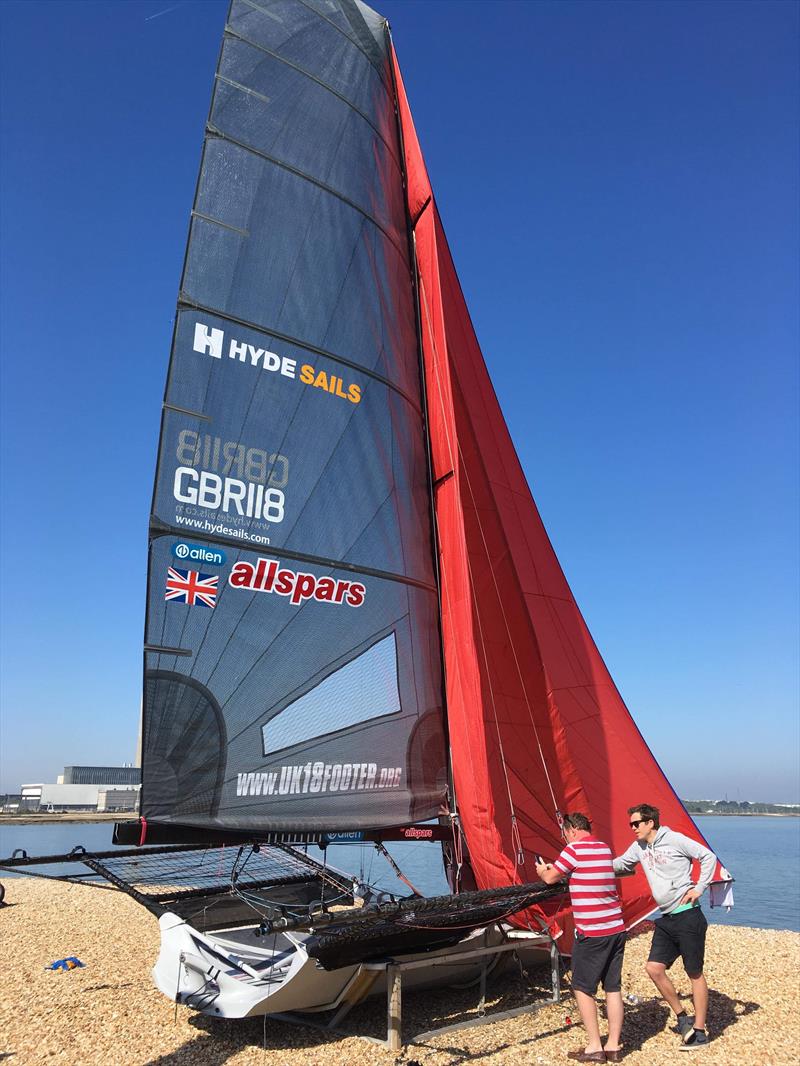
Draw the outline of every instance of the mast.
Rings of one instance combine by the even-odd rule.
[[[424,364],[419,288],[419,273],[413,221],[409,211],[407,192],[408,188],[408,177],[406,168],[407,156],[397,88],[397,71],[394,61],[391,68],[397,130],[400,145],[408,245],[411,265],[420,381],[427,462],[431,521],[430,534],[432,540],[437,592],[442,680],[443,686],[442,700],[446,709],[447,665],[441,631],[442,610],[438,536],[435,513],[433,462],[429,430],[428,395]],[[453,892],[460,892],[465,864],[468,868],[468,857],[458,818],[458,807],[447,713],[443,719],[447,764],[447,809],[440,814],[440,823],[446,823],[451,836],[442,841],[442,857],[448,882]],[[395,56],[390,24],[386,19],[385,30],[388,54]],[[466,889],[475,888],[471,870],[465,882]]]
[[[433,561],[437,592],[439,621],[442,617],[440,584],[438,535],[435,519],[435,507],[433,481],[433,464],[429,431],[428,394],[424,368],[419,293],[419,275],[414,232],[406,195],[404,200],[408,247],[412,273],[414,312],[416,328],[420,391],[422,406],[430,508],[430,535],[433,548]],[[397,89],[396,68],[392,62],[391,71],[396,125],[401,154],[401,165],[404,194],[407,189],[406,152]],[[448,786],[450,801],[450,815],[456,815],[457,809],[447,718],[445,713],[443,722],[446,742]],[[388,54],[394,55],[394,48],[389,20],[385,20],[385,30]],[[440,648],[443,685],[446,681],[446,663],[440,627]],[[442,695],[443,705],[446,699],[444,690]]]

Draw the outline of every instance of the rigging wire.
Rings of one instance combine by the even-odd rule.
[[[419,897],[423,897],[423,895],[402,872],[399,866],[381,841],[375,842],[375,848],[387,861],[398,879],[411,889],[414,894]]]
[[[306,909],[297,910],[297,906],[276,900],[272,900],[265,896],[239,886],[238,882],[252,855],[261,850],[261,845],[252,845],[242,863],[242,854],[245,846],[240,847],[231,869],[230,882],[231,893],[259,916],[263,920],[269,920],[271,916],[267,907],[282,914],[287,914],[296,919],[300,919],[306,915]],[[329,898],[328,906],[340,900],[349,898],[349,893],[341,891]],[[324,886],[329,879],[323,875],[318,877],[321,891],[321,900],[324,905]]]

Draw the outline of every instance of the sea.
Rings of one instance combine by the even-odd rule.
[[[707,895],[702,904],[711,923],[800,931],[800,818],[775,816],[699,816],[697,825],[735,880],[734,890],[735,906],[729,913],[719,908],[710,909]],[[15,849],[24,848],[30,856],[67,854],[78,843],[90,851],[111,850],[112,823],[54,823],[0,826],[0,857],[10,856]],[[406,896],[410,889],[396,878],[388,862],[369,844],[341,844],[328,848],[327,860],[330,865],[356,875],[385,892]],[[438,846],[427,842],[403,842],[386,845],[407,879],[424,895],[436,895],[448,892]],[[76,866],[48,867],[48,872],[76,872]],[[323,857],[317,848],[309,848],[309,854],[320,861]],[[0,869],[0,882],[15,876]]]

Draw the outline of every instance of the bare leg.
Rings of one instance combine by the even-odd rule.
[[[606,1011],[608,1023],[608,1037],[605,1047],[608,1051],[620,1050],[620,1039],[624,1016],[624,1010],[621,992],[608,992],[606,996]]]
[[[664,964],[652,961],[648,961],[646,965],[646,971],[662,996],[677,1015],[682,1011],[683,1007],[672,982],[666,971]]]
[[[708,1003],[708,988],[706,980],[702,973],[697,977],[690,977],[695,1016],[694,1026],[698,1029],[705,1029]]]
[[[575,997],[587,1036],[586,1051],[591,1052],[601,1051],[602,1047],[599,1030],[597,1007],[594,997],[578,990],[574,990]]]

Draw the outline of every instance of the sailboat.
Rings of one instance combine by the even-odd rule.
[[[416,961],[418,983],[438,979],[437,960],[458,977],[480,965],[480,951],[558,936],[569,950],[569,910],[562,893],[536,883],[535,857],[560,851],[563,812],[581,809],[618,854],[629,844],[625,809],[646,798],[673,829],[703,840],[636,727],[587,629],[541,521],[499,407],[467,310],[419,145],[387,22],[359,0],[231,0],[217,68],[180,289],[164,402],[150,523],[144,671],[141,822],[117,827],[116,843],[150,846],[121,873],[109,857],[86,860],[158,914],[163,942],[153,976],[164,994],[205,1013],[227,1017],[334,1009],[380,987],[375,960]],[[326,862],[337,841],[423,839],[442,845],[452,895],[440,899],[369,899],[369,888]],[[171,890],[147,894],[161,852],[188,856],[210,842],[230,846],[215,876],[187,889],[176,872]],[[633,926],[653,910],[643,878],[620,885],[626,923]],[[308,843],[325,847],[324,863],[310,857]]]

